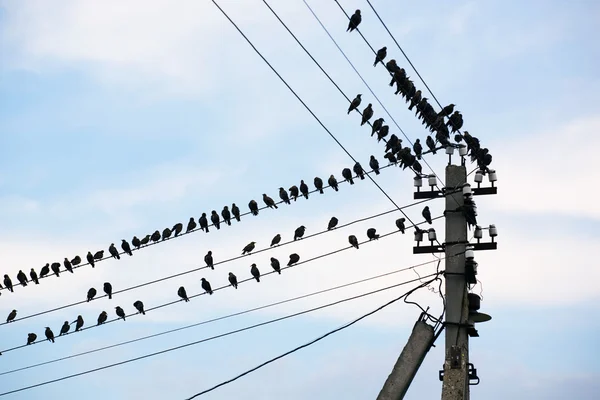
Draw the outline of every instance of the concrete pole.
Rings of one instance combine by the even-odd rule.
[[[454,194],[446,196],[446,233],[445,266],[446,321],[445,344],[446,354],[444,366],[444,375],[441,400],[469,400],[468,360],[469,340],[467,329],[459,324],[465,324],[468,318],[467,284],[465,275],[465,254],[467,235],[467,224],[463,213],[453,211],[464,204],[464,198],[461,190]],[[461,188],[466,182],[467,174],[464,166],[447,165],[446,170],[446,189]]]

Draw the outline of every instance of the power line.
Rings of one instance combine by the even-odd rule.
[[[73,358],[137,342],[156,337],[211,323],[260,310],[295,301],[321,294],[388,276],[409,270],[414,270],[419,267],[437,262],[437,259],[392,271],[367,278],[306,294],[280,301],[234,313],[219,317],[201,321],[196,323],[173,329],[110,345],[74,354],[67,356],[3,372],[0,372],[0,376],[9,374]],[[439,273],[439,267],[436,272]]]
[[[280,270],[283,270],[307,263],[336,254],[354,248],[352,245],[346,247],[334,250],[299,262],[290,266],[281,267]],[[113,322],[119,321],[121,318],[118,317],[107,321],[100,325],[91,325],[83,328],[78,331],[72,331],[60,336],[56,336],[55,339],[66,337],[79,332],[100,327]],[[17,346],[4,350],[0,351],[0,354],[5,353],[26,347],[35,344],[41,343],[46,341],[46,339],[40,339],[28,345],[26,344]],[[166,307],[182,302],[183,298],[173,301],[149,308],[145,310],[146,313],[150,311]],[[399,229],[394,231],[380,235],[379,239],[387,237],[399,233]],[[211,290],[214,292],[231,287],[229,284]],[[206,294],[206,292],[201,292],[195,295],[188,296],[188,299],[192,299]],[[254,277],[250,277],[240,281],[238,281],[238,285],[249,281],[253,281]],[[276,273],[274,270],[261,274],[261,278],[267,275],[270,275]],[[128,318],[138,315],[140,313],[133,313],[125,316]],[[358,244],[363,245],[373,241],[370,240],[366,240]],[[432,218],[433,221],[444,217],[442,216],[437,216],[439,217]],[[406,226],[406,230],[414,227],[414,225],[410,226]],[[427,221],[424,221],[416,225],[424,224]]]
[[[112,292],[113,295],[133,290],[150,285],[208,268],[208,266],[203,266],[164,277]],[[338,226],[331,230],[326,229],[303,237],[303,240],[324,234],[333,230],[342,228],[399,211],[396,209],[390,210],[352,221]],[[83,300],[65,305],[25,316],[12,320],[10,324],[19,321],[46,314],[79,305],[87,303],[87,300]],[[281,243],[274,247],[266,247],[252,252],[253,255],[281,247],[296,242],[293,240]],[[213,266],[221,265],[247,257],[247,255],[241,255],[213,263]],[[426,199],[401,207],[404,209],[432,200],[433,199]],[[107,297],[107,295],[95,296],[92,301]],[[8,324],[10,322],[1,322],[0,326]]]
[[[230,331],[203,339],[151,353],[119,362],[69,375],[32,385],[1,393],[0,396],[12,394],[61,381],[99,371],[117,366],[126,364],[184,348],[223,337],[238,333],[298,316],[302,315],[339,304],[364,297],[417,281],[417,279],[412,280],[403,282],[365,293],[333,302],[306,310],[298,312],[274,319],[235,330]],[[413,291],[424,285],[420,285],[412,290]],[[431,276],[437,275],[433,273]]]
[[[228,384],[275,361],[295,352],[311,345],[335,333],[347,328],[363,319],[404,298],[415,291],[427,285],[436,279],[433,279],[412,289],[400,296],[388,302],[374,310],[340,327],[328,332],[309,342],[295,348],[291,350],[260,364],[259,365],[240,374],[235,377],[196,394],[185,400],[190,400],[212,391],[220,387]]]

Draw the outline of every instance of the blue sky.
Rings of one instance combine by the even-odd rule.
[[[353,163],[268,68],[210,2],[122,1],[0,1],[0,272],[11,274],[100,248],[155,231],[235,202],[242,208],[265,192],[277,199],[277,189],[336,174]],[[482,309],[494,318],[478,328],[481,337],[471,340],[471,358],[482,381],[471,394],[486,399],[593,399],[599,391],[600,369],[591,348],[600,331],[596,320],[599,271],[592,251],[600,241],[600,211],[594,150],[600,147],[598,136],[599,51],[592,39],[598,35],[600,8],[594,1],[456,2],[440,5],[421,2],[376,1],[374,5],[442,104],[456,103],[468,130],[490,148],[499,179],[499,195],[476,198],[481,224],[499,227],[499,251],[476,253],[483,290]],[[252,239],[262,249],[277,232],[288,239],[298,225],[305,225],[309,234],[323,229],[333,214],[343,223],[394,208],[369,180],[270,211],[207,234],[200,232],[137,252],[134,257],[78,269],[74,275],[44,280],[38,287],[1,293],[0,316],[15,308],[22,316],[82,299],[89,288],[110,280],[115,290],[200,266],[209,248],[217,260],[233,257]],[[42,399],[81,391],[88,398],[186,398],[357,317],[406,291],[401,288],[193,347],[13,395],[15,399]],[[412,235],[397,235],[268,277],[228,290],[58,340],[7,353],[0,357],[0,372],[227,314],[431,260],[431,255],[412,255]],[[229,399],[242,393],[255,399],[375,398],[405,343],[419,310],[400,302],[342,332],[205,396],[209,399]],[[261,2],[222,0],[220,4],[356,159],[366,166],[372,153],[383,163],[383,151],[355,115],[346,116],[347,103]],[[258,255],[106,299],[0,327],[0,350],[23,344],[29,331],[41,337],[47,324],[57,333],[62,322],[82,314],[90,325],[103,309],[111,313],[117,304],[131,312],[133,301],[140,299],[149,307],[176,299],[176,289],[184,284],[190,294],[199,292],[202,275],[216,287],[227,283],[227,271],[246,278],[253,261],[266,273],[271,255],[283,259],[295,251],[304,259],[346,246],[349,233],[364,238],[367,227],[376,227],[382,234],[393,230],[396,213]],[[185,343],[417,277],[409,271],[386,278],[112,350],[0,377],[5,391]],[[391,89],[382,67],[372,68],[373,55],[358,34],[346,34],[347,21],[334,2],[309,1],[310,5],[410,139],[426,138],[427,132]],[[301,1],[273,0],[271,5],[349,97],[362,92],[364,103],[373,102],[376,117],[386,115]],[[376,49],[387,45],[389,55],[424,89],[364,0],[339,2],[350,12],[359,7],[363,12],[362,32]],[[442,389],[437,374],[443,363],[442,339],[426,358],[406,399],[436,398]],[[412,203],[412,174],[390,167],[375,179],[401,205]],[[424,290],[413,297],[440,312],[439,296]],[[442,175],[447,157],[426,157],[435,172]],[[443,201],[429,203],[435,217],[443,212]],[[409,217],[420,221],[421,206],[407,210]],[[444,230],[442,219],[433,224],[441,237]],[[431,265],[418,269],[422,275],[433,271]]]

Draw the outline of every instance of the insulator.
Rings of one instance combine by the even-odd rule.
[[[470,184],[465,184],[462,189],[462,192],[464,196],[467,196],[472,195],[471,186]]]
[[[489,233],[490,237],[494,238],[495,237],[498,235],[497,230],[497,229],[494,224],[491,224],[489,227]]]
[[[497,175],[495,170],[489,170],[489,175],[488,177],[490,182],[492,183],[497,181]]]
[[[472,258],[465,260],[465,275],[466,279],[469,284],[476,284],[477,282],[477,277],[476,279],[477,271],[477,262],[475,262]]]
[[[465,255],[466,259],[474,259],[474,251],[470,249],[468,250],[466,250]]]
[[[463,146],[459,147],[459,155],[462,157],[466,156],[468,152],[468,148],[466,146]]]
[[[472,293],[468,293],[468,303],[469,311],[476,311],[480,309],[481,305],[481,299],[479,295]]]
[[[414,237],[415,241],[417,242],[421,242],[423,239],[423,232],[420,230],[415,230]]]
[[[429,175],[428,178],[428,185],[432,187],[437,186],[437,179],[435,175]]]
[[[482,171],[478,170],[475,174],[474,181],[477,183],[481,183],[483,180],[483,176]]]
[[[422,187],[423,181],[422,183],[422,178],[420,177],[415,177],[414,180],[414,186],[419,188]]]
[[[483,235],[482,228],[480,226],[476,226],[474,233],[475,240],[476,239],[482,239]]]
[[[447,146],[445,149],[445,153],[448,155],[453,155],[454,152],[454,148],[450,146]]]
[[[431,241],[435,241],[437,240],[436,233],[434,228],[429,228],[428,233],[428,240]]]

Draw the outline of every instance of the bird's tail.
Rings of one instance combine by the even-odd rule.
[[[112,294],[110,294],[108,295],[109,299],[112,299]]]
[[[349,179],[351,185],[355,184],[354,183],[353,179],[351,177],[350,180]]]
[[[375,170],[375,174],[378,175],[380,174],[379,170]]]
[[[142,314],[145,315],[145,311],[143,310],[142,309]]]
[[[325,194],[324,193],[323,189],[319,189],[319,193],[321,194]]]

